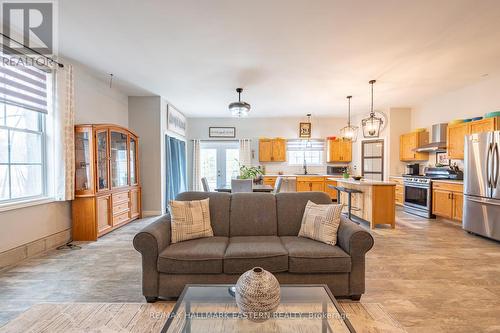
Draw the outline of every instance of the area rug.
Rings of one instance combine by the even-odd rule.
[[[158,302],[153,304],[139,303],[45,303],[35,305],[8,323],[0,329],[0,333],[36,332],[65,333],[70,332],[74,333],[87,332],[160,332],[175,302]],[[380,304],[376,303],[341,302],[340,303],[357,332],[405,332],[404,328],[393,318],[388,314]]]

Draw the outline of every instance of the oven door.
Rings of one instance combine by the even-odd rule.
[[[404,205],[406,206],[430,211],[431,199],[431,190],[429,185],[414,184],[410,184],[406,183],[404,186]]]

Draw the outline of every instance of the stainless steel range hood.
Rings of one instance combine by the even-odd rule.
[[[447,129],[448,123],[442,123],[440,124],[435,124],[432,126],[431,141],[430,143],[420,147],[414,151],[421,152],[445,152],[447,147]]]

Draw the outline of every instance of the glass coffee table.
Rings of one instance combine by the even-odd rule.
[[[276,312],[265,322],[252,322],[240,313],[230,289],[233,285],[199,285],[187,284],[184,289],[168,319],[161,333],[192,332],[201,332],[205,333],[218,332],[333,332],[355,332],[355,331],[345,314],[326,285],[281,285],[281,302]]]

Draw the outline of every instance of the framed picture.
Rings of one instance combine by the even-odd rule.
[[[186,120],[185,116],[172,106],[168,104],[167,113],[167,130],[168,130],[179,135],[183,137],[185,137],[186,131]]]
[[[445,152],[438,153],[440,152],[436,153],[436,164],[438,164],[446,166],[450,165],[450,161],[448,158],[448,154]]]
[[[300,122],[299,133],[299,138],[311,138],[311,123],[309,122]]]
[[[235,138],[236,136],[236,131],[235,127],[209,127],[209,137],[212,138]]]

